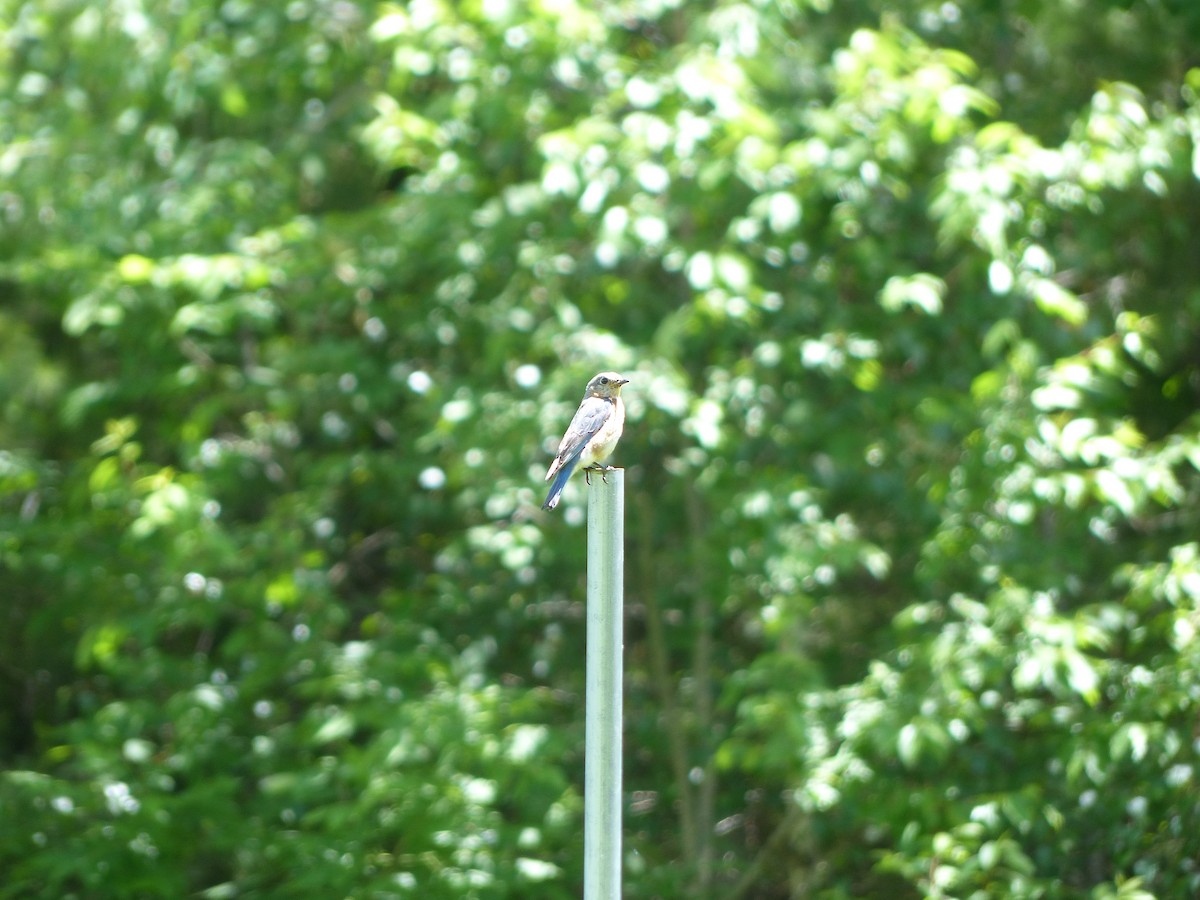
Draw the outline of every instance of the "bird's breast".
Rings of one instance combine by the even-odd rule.
[[[580,460],[581,466],[586,467],[605,460],[612,453],[622,433],[624,421],[624,413],[623,404],[618,397],[612,404],[612,409],[601,427],[585,447]]]

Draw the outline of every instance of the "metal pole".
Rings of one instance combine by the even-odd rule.
[[[584,900],[618,900],[621,896],[622,754],[624,506],[624,471],[612,468],[603,475],[591,474],[588,502],[585,737],[584,860]]]

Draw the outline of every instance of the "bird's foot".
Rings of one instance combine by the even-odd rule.
[[[608,484],[607,477],[607,472],[616,467],[609,465],[594,464],[583,468],[586,482],[590,487],[590,475],[592,471],[600,471],[603,483]]]

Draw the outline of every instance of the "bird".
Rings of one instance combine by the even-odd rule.
[[[586,469],[608,467],[599,465],[610,456],[621,436],[624,423],[624,405],[620,395],[621,389],[630,380],[617,373],[609,371],[597,374],[588,382],[584,397],[558,447],[557,453],[545,476],[546,481],[553,481],[542,508],[549,511],[556,507],[567,482],[578,465]]]

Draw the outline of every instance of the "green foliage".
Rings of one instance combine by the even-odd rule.
[[[1200,889],[1195,723],[1200,696],[1200,257],[1200,70],[1185,69],[1198,14],[1186,4],[850,3],[505,2],[86,3],[0,0],[0,586],[7,637],[0,686],[0,897],[569,897],[581,884],[583,493],[573,484],[555,515],[538,513],[543,466],[589,375],[604,367],[629,373],[627,433],[615,461],[628,468],[626,897],[1190,897]]]

